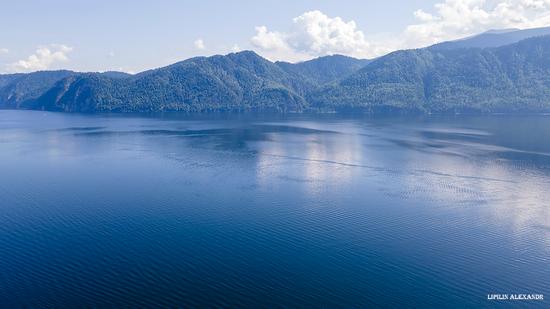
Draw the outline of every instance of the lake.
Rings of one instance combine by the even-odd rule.
[[[437,307],[548,306],[548,301],[488,301],[488,294],[541,294],[550,299],[550,116],[436,116],[256,115],[234,114],[192,115],[170,114],[151,116],[125,115],[89,115],[0,110],[0,307],[225,307]]]

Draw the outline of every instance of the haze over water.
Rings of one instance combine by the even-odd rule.
[[[487,294],[521,293],[550,294],[550,116],[358,117],[331,115],[298,115],[276,116],[222,114],[195,116],[174,114],[146,117],[114,115],[85,115],[22,111],[0,111],[0,307],[143,307],[147,306],[308,307],[363,307],[374,306],[413,307],[451,307],[494,306],[500,303],[487,300]],[[545,302],[504,302],[508,305],[549,305]]]

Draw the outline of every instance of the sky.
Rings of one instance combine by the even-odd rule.
[[[0,0],[0,73],[30,72],[39,70],[68,69],[79,71],[123,71],[133,73],[163,66],[195,56],[206,56],[252,49],[268,59],[296,62],[333,54],[340,54],[361,58],[374,58],[395,50],[424,47],[438,42],[466,37],[492,29],[550,27],[550,0],[386,0],[382,1],[356,0],[302,0],[254,1],[250,0],[214,1],[157,0],[153,1],[135,0],[96,0],[92,1],[66,0]]]

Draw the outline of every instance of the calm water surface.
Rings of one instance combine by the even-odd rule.
[[[550,116],[420,117],[399,118],[377,117],[311,116],[303,115],[276,117],[229,115],[191,117],[174,115],[157,117],[78,115],[23,111],[0,111],[0,308],[31,307],[177,307],[223,306],[228,307],[408,307],[549,306],[550,292]],[[546,302],[488,302],[487,293],[545,293]]]

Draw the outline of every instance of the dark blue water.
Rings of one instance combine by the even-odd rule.
[[[550,295],[550,116],[376,117],[322,116],[254,116],[234,115],[137,117],[133,116],[92,116],[23,111],[0,111],[0,307],[200,307],[211,306],[236,307],[437,307],[548,306],[549,302],[487,301],[487,294],[530,293]]]

